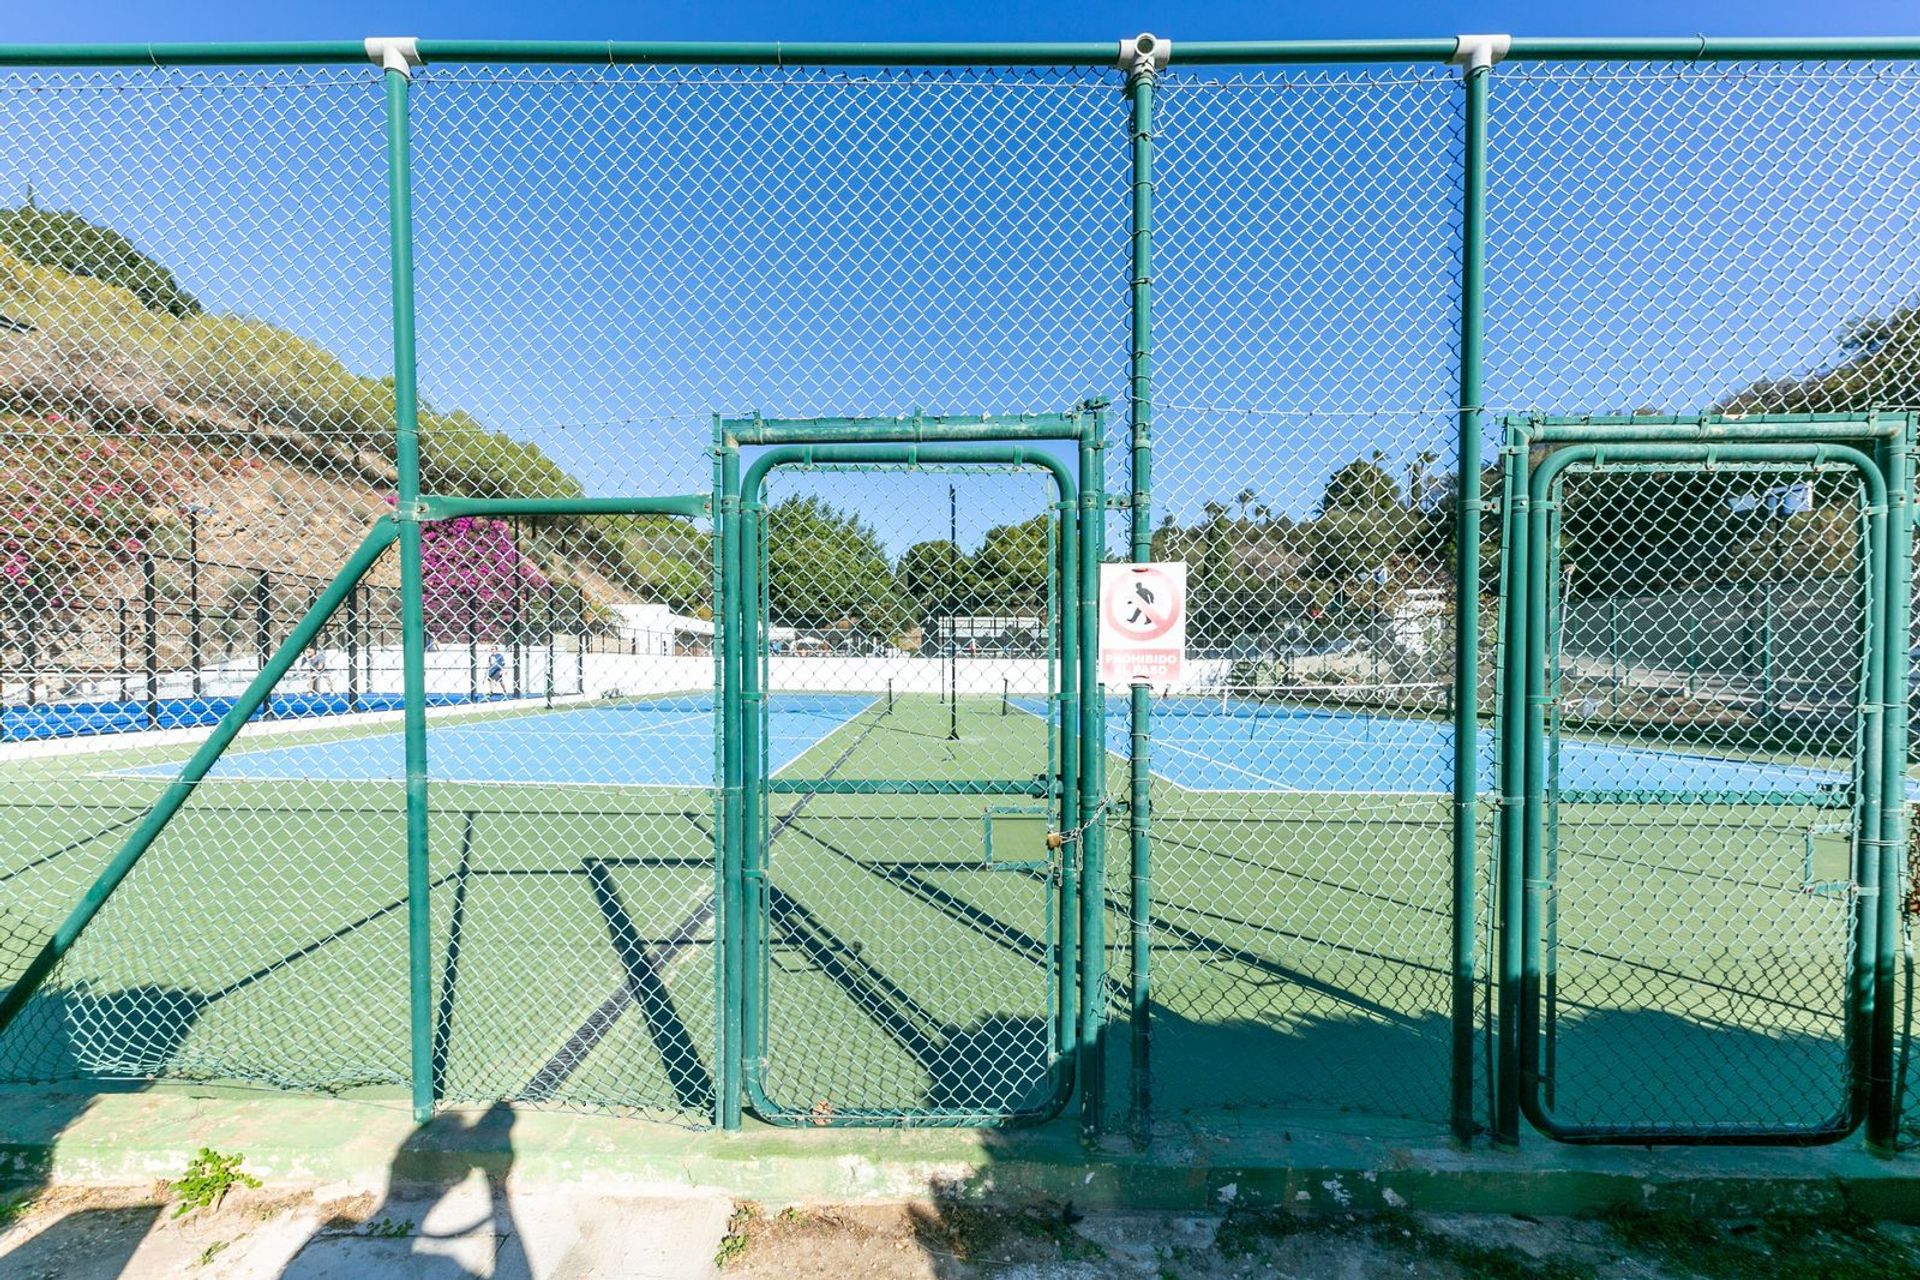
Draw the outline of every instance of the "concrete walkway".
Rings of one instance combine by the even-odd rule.
[[[1920,1220],[1920,1153],[1883,1160],[1854,1142],[1813,1150],[1570,1148],[1532,1137],[1519,1152],[1455,1148],[1431,1128],[1330,1117],[1307,1124],[1237,1116],[1213,1129],[1169,1131],[1148,1151],[1085,1148],[1070,1124],[1010,1132],[750,1128],[732,1136],[619,1118],[495,1107],[449,1110],[416,1127],[401,1097],[325,1098],[168,1084],[120,1094],[0,1089],[0,1204],[0,1275],[78,1280],[107,1276],[356,1277],[675,1277],[712,1275],[716,1259],[736,1254],[734,1272],[877,1276],[972,1276],[964,1243],[989,1211],[1004,1218],[986,1238],[1026,1240],[1022,1275],[1122,1274],[1136,1260],[1146,1274],[1240,1274],[1195,1268],[1211,1253],[1182,1241],[1264,1213],[1333,1233],[1314,1247],[1406,1254],[1399,1237],[1355,1235],[1371,1213],[1435,1223],[1462,1214],[1591,1222],[1607,1214],[1665,1212],[1687,1223],[1711,1218],[1821,1221]],[[236,1186],[220,1205],[173,1218],[179,1179],[202,1147],[237,1157],[259,1188]],[[1395,1274],[1450,1276],[1461,1273],[1428,1225],[1406,1233],[1435,1270],[1381,1265]],[[867,1250],[899,1256],[886,1270],[837,1271],[826,1259]],[[1289,1227],[1258,1247],[1306,1249]],[[854,1210],[895,1215],[878,1226],[848,1216]]]

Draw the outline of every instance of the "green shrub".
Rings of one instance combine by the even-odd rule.
[[[196,314],[202,309],[198,301],[181,287],[172,272],[138,250],[124,235],[90,222],[78,214],[29,206],[0,211],[0,241],[31,263],[60,269],[68,274],[93,278],[128,290],[148,309],[178,317]]]

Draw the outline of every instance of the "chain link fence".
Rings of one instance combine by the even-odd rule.
[[[1188,677],[1149,702],[1151,879],[1139,899],[1130,864],[1133,728],[1124,692],[1108,697],[1107,868],[1102,1042],[1112,1082],[1135,1064],[1136,922],[1150,963],[1153,1125],[1167,1137],[1244,1109],[1485,1128],[1496,1112],[1499,770],[1515,655],[1504,652],[1502,415],[1866,414],[1920,404],[1914,66],[1908,62],[1502,63],[1487,74],[1484,345],[1462,343],[1473,119],[1457,67],[1180,65],[1154,83],[1150,338],[1135,341],[1133,128],[1123,74],[1102,68],[523,65],[430,57],[409,90],[421,491],[485,501],[714,493],[713,415],[1026,414],[1112,400],[1108,492],[1133,488],[1129,430],[1152,413],[1151,556],[1188,565]],[[420,635],[429,806],[424,969],[409,957],[400,556],[382,553],[0,1040],[7,1077],[180,1076],[625,1108],[696,1123],[713,1117],[726,1001],[715,865],[721,759],[715,519],[597,513],[464,515],[422,524]],[[4,707],[0,967],[11,985],[188,757],[399,499],[383,76],[369,66],[9,71],[0,83],[0,691]],[[989,831],[1048,824],[1060,604],[1043,580],[1050,499],[1030,473],[780,472],[770,485],[760,628],[767,805],[755,1077],[789,1120],[929,1110],[981,1120],[1045,1109],[1069,1010],[1058,868],[990,865]],[[1740,480],[1687,474],[1608,499],[1560,566],[1556,722],[1609,787],[1702,755],[1761,770],[1850,769],[1843,706],[1860,683],[1857,495],[1824,473]],[[1659,1057],[1661,1103],[1725,1119],[1699,1090],[1818,1092],[1844,1071],[1847,899],[1819,892],[1847,815],[1704,805],[1565,814],[1552,1041],[1560,1080],[1626,1055]],[[1037,797],[857,796],[796,780],[1032,776]],[[1718,1043],[1792,1033],[1805,1055],[1749,1071]],[[1622,1101],[1570,1090],[1555,1105],[1584,1121]],[[1468,479],[1480,484],[1481,542],[1462,546]],[[1101,523],[1103,559],[1129,557],[1116,511]],[[1466,366],[1484,369],[1483,404],[1460,404]],[[1463,616],[1478,624],[1469,674],[1458,653]]]

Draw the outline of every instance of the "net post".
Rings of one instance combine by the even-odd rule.
[[[158,728],[160,720],[159,691],[159,660],[157,568],[150,546],[143,542],[140,557],[142,588],[142,654],[146,720],[148,729]]]
[[[130,701],[130,674],[128,668],[128,654],[127,601],[123,598],[116,602],[116,666],[119,673],[119,701],[124,702]]]
[[[1478,622],[1481,503],[1481,426],[1484,373],[1487,124],[1490,70],[1511,46],[1507,36],[1460,36],[1452,61],[1462,67],[1463,123],[1461,262],[1459,313],[1458,428],[1454,678],[1453,861],[1450,1121],[1455,1140],[1465,1143],[1473,1137],[1473,1017],[1476,982],[1475,903],[1478,778]],[[1510,1128],[1496,1124],[1497,1137],[1517,1138],[1517,1116]]]
[[[396,455],[396,499],[400,557],[403,669],[411,1113],[418,1124],[431,1119],[437,1087],[433,1050],[433,998],[431,978],[430,854],[426,728],[426,691],[416,349],[409,106],[411,67],[419,62],[412,39],[368,39],[367,56],[382,67],[385,93]]]
[[[348,595],[346,601],[345,629],[346,641],[347,711],[351,713],[359,711],[360,691],[361,629],[361,592],[357,585]]]
[[[1153,108],[1156,74],[1171,54],[1171,45],[1144,34],[1134,42],[1126,86],[1130,112],[1131,238],[1129,412],[1131,434],[1130,557],[1136,564],[1151,561],[1152,283]],[[1135,682],[1130,689],[1130,738],[1129,742],[1130,968],[1129,976],[1130,1076],[1129,1122],[1136,1144],[1144,1146],[1151,1131],[1151,967],[1150,686]]]

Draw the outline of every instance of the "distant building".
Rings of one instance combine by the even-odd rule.
[[[712,620],[677,614],[663,604],[629,604],[612,606],[612,611],[619,619],[617,633],[625,649],[632,654],[659,656],[691,655],[695,656],[712,655],[715,630]]]
[[[1045,656],[1047,644],[1047,623],[1044,618],[1018,615],[934,615],[924,620],[921,626],[922,641],[919,652],[923,655],[942,655],[956,651],[961,654],[1026,657]]]

